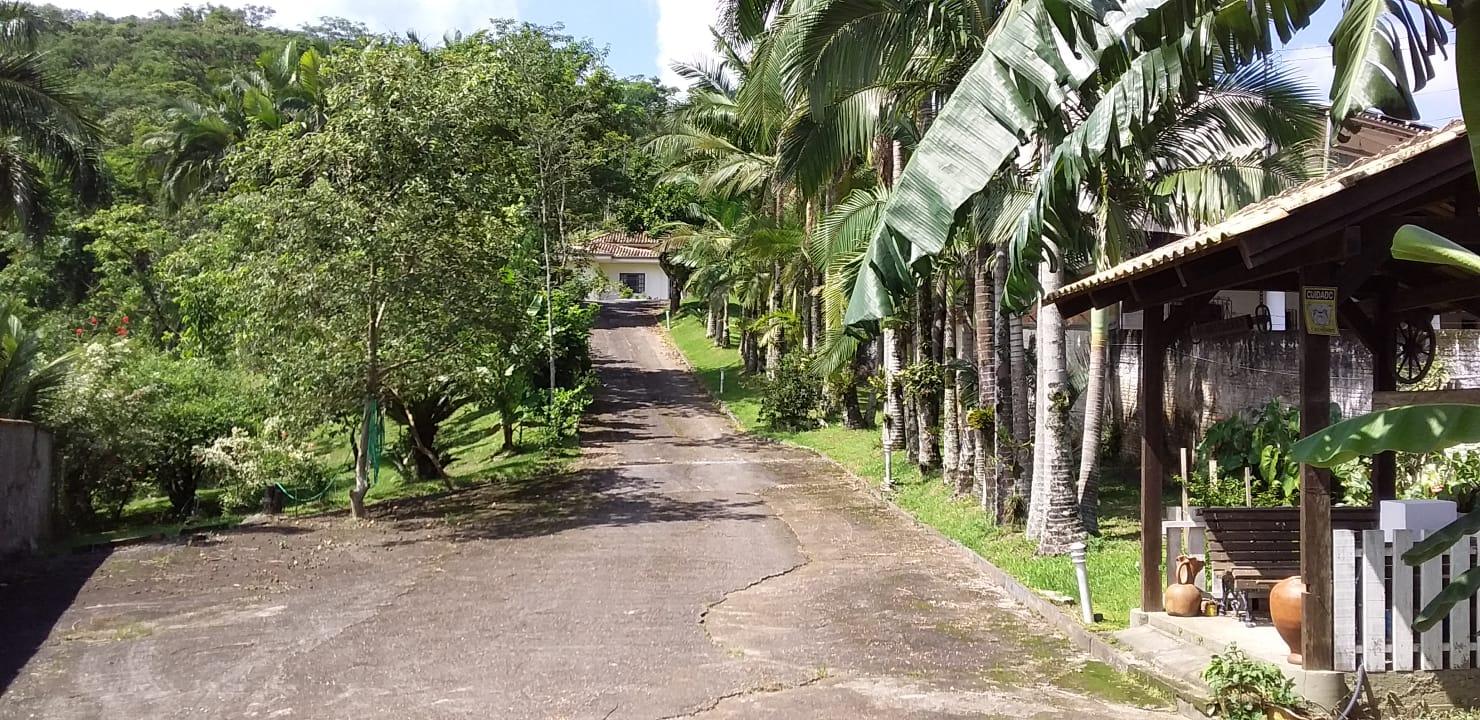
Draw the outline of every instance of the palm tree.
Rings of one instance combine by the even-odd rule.
[[[1012,266],[1003,292],[1008,305],[1023,306],[1039,291],[1038,268],[1051,248],[1088,254],[1096,245],[1080,231],[1088,226],[1078,207],[1097,176],[1105,188],[1113,175],[1094,170],[1125,162],[1165,110],[1189,104],[1210,85],[1218,67],[1213,58],[1245,59],[1257,51],[1264,32],[1212,13],[1186,15],[1186,27],[1211,27],[1217,43],[1202,45],[1205,34],[1186,32],[1180,45],[1147,48],[1140,41],[1139,28],[1163,28],[1181,16],[1161,15],[1158,0],[1117,11],[1110,19],[1058,0],[1027,0],[999,19],[978,61],[965,76],[903,174],[868,256],[871,270],[857,282],[849,322],[888,316],[894,309],[887,287],[899,285],[910,270],[897,259],[937,255],[945,245],[958,207],[980,192],[1017,158],[1034,153],[1045,167],[1027,213],[1021,217],[1006,248]],[[1246,167],[1232,161],[1204,169],[1202,177],[1218,177],[1228,187],[1247,187]],[[1036,524],[1042,524],[1049,497],[1067,494],[1039,492]],[[1040,460],[1060,455],[1053,444],[1040,442],[1034,449]],[[1040,355],[1055,356],[1054,338],[1041,332]],[[1022,146],[1020,137],[1038,137],[1039,141]],[[1116,213],[1099,216],[1108,228]],[[1145,185],[1145,162],[1140,176],[1128,176]],[[1047,145],[1042,140],[1058,137],[1064,141]],[[1040,384],[1052,398],[1051,382]],[[1053,378],[1053,362],[1042,368]]]
[[[51,178],[65,180],[77,198],[85,202],[95,199],[100,190],[97,148],[98,127],[83,109],[83,99],[72,93],[35,50],[37,42],[49,24],[29,4],[14,2],[0,3],[0,213],[17,222],[26,234],[37,240],[48,230],[52,217],[49,207]]]
[[[255,129],[277,129],[290,126],[309,132],[321,128],[325,120],[327,104],[321,74],[322,53],[317,46],[302,47],[296,41],[288,43],[280,52],[265,52],[250,70],[240,73],[211,89],[204,100],[183,99],[167,110],[165,126],[145,137],[144,148],[150,152],[150,165],[161,181],[163,198],[167,208],[177,209],[202,192],[218,188],[223,179],[221,163],[228,151]]]
[[[0,354],[0,417],[17,420],[33,420],[66,377],[72,359],[70,353],[48,359],[44,356],[41,339],[37,333],[25,327],[17,314],[17,306],[11,303],[0,305]]]

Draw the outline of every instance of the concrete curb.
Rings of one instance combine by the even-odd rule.
[[[971,549],[920,520],[899,506],[871,483],[834,459],[811,447],[754,434],[744,428],[738,418],[712,390],[695,376],[695,379],[717,408],[729,418],[736,430],[749,436],[808,452],[831,465],[857,487],[881,503],[890,512],[912,523],[938,540],[948,544],[962,557],[975,565],[990,581],[1004,589],[1009,596],[1046,621],[1068,638],[1072,646],[1121,673],[1155,688],[1174,700],[1180,713],[1190,718],[1206,718],[1196,707],[1207,701],[1173,679],[1164,677],[1103,637],[1085,628],[1078,620]],[[683,365],[692,374],[697,375],[695,368],[673,339],[667,328],[659,324],[661,336]]]

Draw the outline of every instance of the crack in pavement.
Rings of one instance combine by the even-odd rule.
[[[748,688],[733,692],[724,694],[704,705],[691,711],[674,715],[663,716],[658,720],[678,720],[682,718],[695,718],[701,715],[715,710],[724,702],[738,698],[756,695],[782,693],[810,687],[828,678],[828,673],[819,671],[817,675],[801,682],[783,685],[779,683],[767,686]]]

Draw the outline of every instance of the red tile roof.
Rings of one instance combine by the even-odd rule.
[[[662,241],[648,236],[644,233],[611,232],[594,238],[585,243],[585,251],[591,255],[625,259],[656,259],[660,256]]]

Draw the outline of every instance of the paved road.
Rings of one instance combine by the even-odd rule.
[[[901,518],[815,455],[739,436],[686,373],[655,327],[653,310],[625,303],[606,308],[592,345],[605,388],[583,438],[584,456],[575,474],[397,505],[366,526],[338,518],[298,520],[215,535],[203,543],[151,545],[22,565],[0,576],[0,718],[820,718],[1159,718],[1094,694],[1083,660],[982,578],[952,547]]]

